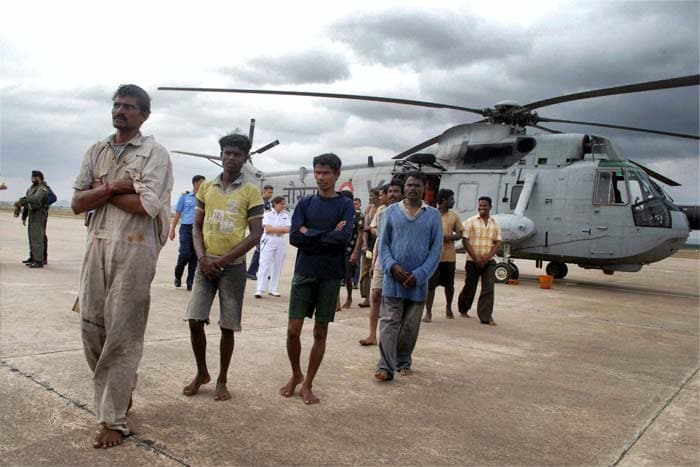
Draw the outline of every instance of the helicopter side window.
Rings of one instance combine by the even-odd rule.
[[[627,191],[624,181],[624,177],[621,171],[618,173],[610,171],[601,171],[597,173],[596,183],[594,191],[593,204],[603,205],[626,204],[628,200]]]

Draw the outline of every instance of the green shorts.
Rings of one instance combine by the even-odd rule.
[[[340,286],[340,281],[337,279],[321,279],[309,276],[294,274],[291,285],[289,308],[289,319],[304,319],[305,317],[312,318],[315,310],[315,319],[319,322],[333,322],[337,303]]]

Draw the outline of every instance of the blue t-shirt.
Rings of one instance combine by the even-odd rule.
[[[194,192],[186,192],[181,195],[176,206],[176,212],[181,213],[181,224],[188,225],[193,225],[195,216],[196,200]]]
[[[352,200],[341,195],[331,198],[325,198],[316,194],[303,197],[297,205],[293,213],[290,234],[290,243],[298,248],[295,269],[295,274],[315,277],[321,279],[334,279],[341,280],[344,276],[344,250],[353,233],[355,210]],[[343,220],[347,222],[341,231],[335,230],[337,224]],[[309,230],[304,235],[298,230],[303,225]]]

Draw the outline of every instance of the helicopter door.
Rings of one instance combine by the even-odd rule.
[[[464,220],[476,214],[477,210],[478,188],[478,183],[460,183],[458,187],[457,194],[455,201],[455,206],[459,213],[461,218]]]
[[[596,172],[594,188],[591,224],[591,258],[611,258],[621,253],[625,239],[624,234],[624,228],[626,220],[625,207],[628,202],[628,195],[623,173],[615,170],[601,170]]]

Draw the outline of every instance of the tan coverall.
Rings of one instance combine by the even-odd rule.
[[[99,425],[127,434],[126,413],[142,352],[150,301],[150,290],[160,249],[166,243],[169,227],[170,199],[173,182],[172,169],[168,151],[151,136],[143,137],[140,133],[126,145],[118,160],[110,143],[113,136],[92,146],[86,153],[80,172],[74,183],[74,190],[87,190],[94,181],[106,182],[130,177],[147,215],[127,213],[109,202],[96,210],[89,226],[86,249],[81,271],[79,300],[81,316],[81,330],[84,352],[89,366],[94,374],[95,406]]]

